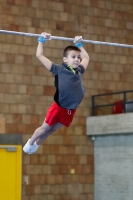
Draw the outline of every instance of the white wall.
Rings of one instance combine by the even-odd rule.
[[[133,200],[133,135],[126,135],[120,136],[122,135],[116,136],[98,136],[95,138],[94,145],[94,162],[95,166],[94,191],[95,200]]]
[[[111,115],[107,116],[89,117],[87,119],[87,136],[92,136],[93,135],[95,139],[94,142],[94,165],[95,169],[94,180],[94,200],[133,200],[133,113],[129,114]]]

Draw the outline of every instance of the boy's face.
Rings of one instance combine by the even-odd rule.
[[[68,51],[68,53],[67,57],[63,57],[63,61],[67,64],[73,67],[73,68],[77,68],[79,66],[81,59],[80,52],[79,51],[71,50],[72,51]]]

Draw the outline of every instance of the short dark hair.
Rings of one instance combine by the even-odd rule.
[[[81,52],[81,51],[78,47],[74,46],[68,46],[64,49],[63,53],[63,57],[67,57],[68,53],[68,51],[74,50],[75,51]]]

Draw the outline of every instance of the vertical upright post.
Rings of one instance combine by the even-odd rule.
[[[126,92],[123,93],[124,97],[124,114],[126,111],[125,107],[126,99]]]
[[[94,116],[94,95],[92,95],[92,116]]]

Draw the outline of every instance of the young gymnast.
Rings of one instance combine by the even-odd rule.
[[[38,45],[36,53],[36,56],[40,61],[48,70],[54,74],[55,78],[55,85],[56,91],[54,97],[54,102],[49,108],[45,119],[43,123],[40,127],[36,129],[32,136],[26,143],[23,148],[24,153],[32,154],[35,153],[40,145],[47,137],[58,129],[65,125],[67,128],[71,123],[75,113],[78,106],[81,102],[84,96],[84,88],[82,84],[82,75],[85,71],[88,65],[89,61],[89,56],[83,47],[82,42],[82,36],[76,36],[74,42],[76,46],[68,46],[64,49],[63,54],[63,63],[60,65],[52,63],[50,60],[43,55],[43,45],[47,40],[51,39],[51,35],[45,32],[44,31],[38,39]]]

